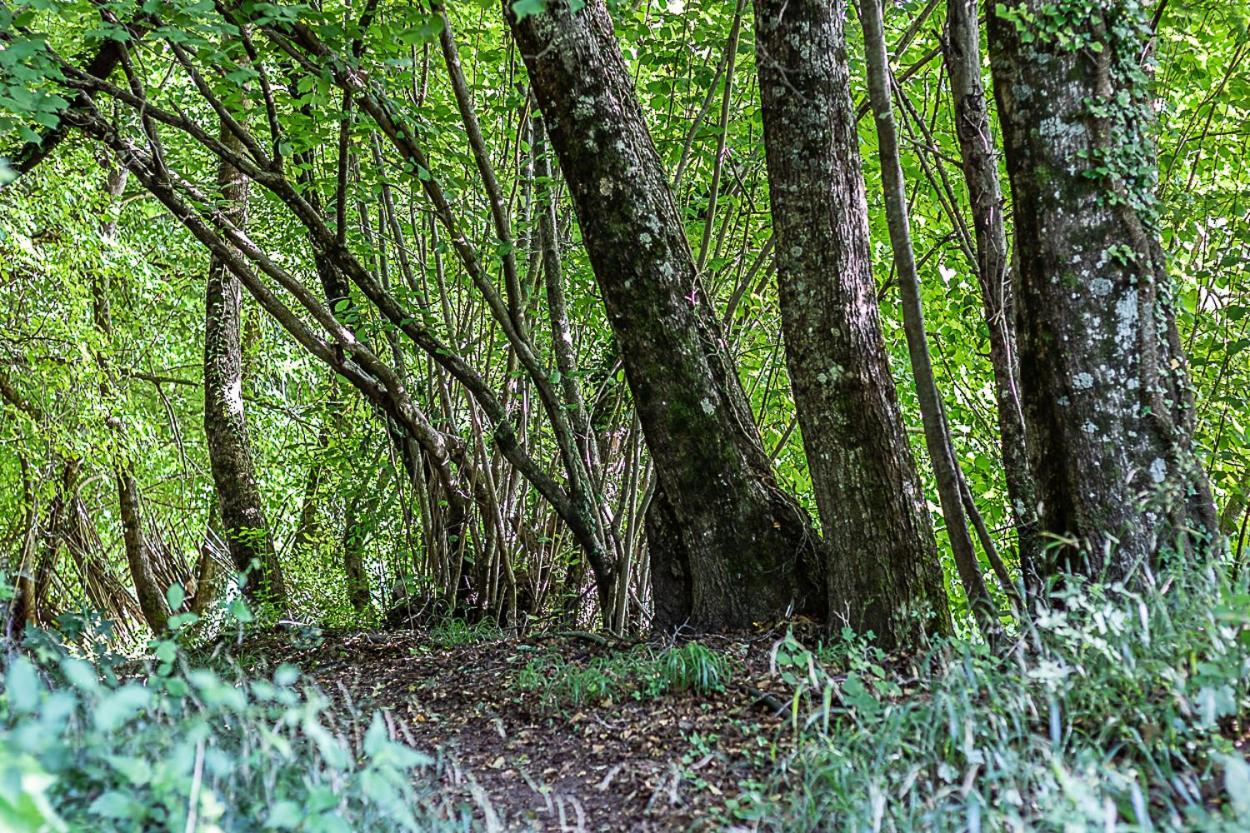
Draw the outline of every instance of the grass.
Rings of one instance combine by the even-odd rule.
[[[439,621],[431,626],[427,634],[427,639],[439,649],[451,649],[457,647],[501,640],[504,635],[495,620],[487,619],[471,624],[462,619],[450,618]]]
[[[772,651],[773,667],[792,692],[787,732],[757,740],[776,765],[767,781],[742,782],[740,795],[724,797],[725,822],[778,833],[836,830],[901,833],[1009,831],[1185,831],[1223,833],[1250,829],[1250,590],[1216,568],[1193,567],[1139,590],[1071,585],[1054,609],[1038,612],[1010,652],[1000,656],[964,639],[938,643],[925,655],[903,660],[886,656],[853,633],[813,648],[788,635]],[[266,674],[194,668],[173,639],[156,640],[141,683],[132,678],[134,660],[112,655],[87,626],[71,651],[48,632],[27,641],[28,657],[9,662],[0,691],[0,831],[178,829],[192,831],[470,829],[466,809],[440,791],[431,759],[408,748],[383,716],[331,714],[326,699],[286,665]],[[696,641],[660,648],[648,644],[572,662],[555,653],[538,654],[519,671],[515,684],[554,710],[653,699],[671,693],[708,694],[728,686],[735,668],[726,656]],[[500,638],[493,625],[446,621],[430,631],[430,643],[450,649]],[[717,735],[690,734],[684,767],[719,748]],[[694,768],[686,777],[695,790],[704,786]]]
[[[1006,660],[965,642],[945,642],[903,676],[887,672],[874,652],[852,638],[831,653],[807,650],[791,638],[777,649],[778,666],[794,681],[795,751],[779,766],[774,781],[741,805],[738,813],[767,830],[978,831],[1250,831],[1250,768],[1234,739],[1246,737],[1250,705],[1250,593],[1222,579],[1216,571],[1199,569],[1143,592],[1073,587],[1059,608],[1039,615]]]
[[[722,690],[731,678],[732,670],[728,658],[696,641],[684,644],[657,650],[650,646],[639,646],[627,651],[593,658],[585,662],[569,661],[556,654],[545,654],[530,661],[518,674],[517,685],[522,692],[538,692],[546,708],[578,707],[591,702],[622,699],[649,700],[670,692],[688,692],[703,694]]]

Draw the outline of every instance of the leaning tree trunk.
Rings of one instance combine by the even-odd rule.
[[[744,626],[798,609],[824,607],[809,519],[777,486],[710,303],[701,286],[663,168],[649,136],[603,0],[593,0],[574,12],[565,0],[547,3],[547,11],[517,19],[506,0],[502,4],[523,58],[572,197],[584,242],[604,300],[659,481],[657,503],[668,503],[674,533],[651,538],[657,626],[670,626],[685,621],[703,628]]]
[[[1014,206],[1020,369],[1030,460],[1037,484],[1043,531],[1065,543],[1045,572],[1070,571],[1119,579],[1154,561],[1161,551],[1184,549],[1193,541],[1218,534],[1208,481],[1192,450],[1192,402],[1175,324],[1173,290],[1158,240],[1157,165],[1149,134],[1149,103],[1141,61],[1148,34],[1146,5],[1138,0],[1107,0],[1078,4],[1082,13],[1055,18],[1050,0],[1017,0],[988,11],[991,61]]]
[[[242,397],[242,357],[240,337],[241,287],[236,275],[215,255],[210,260],[205,299],[204,408],[205,434],[218,501],[221,526],[234,568],[246,576],[244,590],[250,599],[274,605],[280,612],[286,610],[287,600],[283,574],[274,549],[255,474]],[[218,181],[231,221],[241,228],[246,219],[248,183],[241,173],[223,161],[218,172]],[[223,126],[222,141],[237,144],[237,139]]]
[[[975,231],[978,275],[989,338],[989,357],[994,377],[996,404],[1006,488],[1016,528],[1020,571],[1029,596],[1037,592],[1036,564],[1043,549],[1038,527],[1036,490],[1028,463],[1024,420],[1019,390],[1019,366],[1016,354],[1015,302],[1010,285],[1009,261],[1003,197],[987,102],[982,77],[978,0],[948,0],[947,26],[943,47],[952,93],[956,130]]]
[[[869,96],[876,123],[887,224],[899,283],[902,316],[928,453],[933,467],[940,507],[944,518],[955,564],[973,616],[988,640],[998,635],[997,611],[985,585],[968,528],[961,492],[961,475],[954,455],[943,405],[933,371],[924,320],[918,272],[911,240],[905,185],[890,94],[891,75],[884,30],[881,0],[863,0],[860,8],[864,37]]]
[[[755,0],[755,32],[781,309],[788,367],[805,449],[829,554],[828,593],[830,614],[860,631],[871,630],[889,647],[911,644],[919,631],[947,632],[951,625],[931,522],[903,426],[879,318],[871,266],[867,208],[844,37],[845,0]]]

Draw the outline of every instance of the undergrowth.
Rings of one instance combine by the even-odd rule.
[[[1144,592],[1073,587],[1056,608],[1039,614],[1006,660],[967,642],[949,641],[917,665],[916,679],[884,671],[880,657],[852,637],[837,650],[837,664],[827,664],[828,652],[810,651],[790,637],[777,647],[777,666],[795,684],[792,717],[797,739],[795,751],[779,768],[774,782],[748,800],[739,812],[769,830],[1004,831],[1250,831],[1250,769],[1245,760],[1250,701],[1250,594],[1208,570],[1191,571]]]
[[[644,644],[627,651],[596,657],[584,662],[566,660],[558,654],[545,654],[530,661],[518,674],[516,684],[521,691],[538,693],[546,708],[578,707],[588,703],[620,699],[650,700],[670,692],[688,692],[703,694],[723,690],[731,677],[732,669],[726,656],[696,642],[657,650]]]
[[[426,635],[428,640],[438,648],[446,649],[500,640],[504,636],[497,622],[488,618],[472,624],[458,618],[449,618],[438,622],[431,626]]]
[[[153,641],[153,659],[137,668],[134,660],[99,650],[86,652],[92,661],[83,660],[84,647],[99,649],[104,640],[78,640],[73,654],[48,631],[27,641],[27,654],[9,657],[0,696],[0,831],[7,833],[132,833],[136,831],[177,831],[181,833],[241,833],[259,830],[297,830],[309,833],[465,830],[469,816],[434,792],[417,785],[433,782],[433,760],[398,741],[393,725],[382,714],[330,713],[326,699],[315,687],[303,686],[294,666],[280,666],[270,678],[192,667],[172,639]]]

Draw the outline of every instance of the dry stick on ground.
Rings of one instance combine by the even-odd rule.
[[[934,376],[925,330],[919,280],[911,242],[897,135],[890,97],[889,71],[880,0],[862,0],[860,17],[864,32],[869,94],[876,121],[888,226],[899,280],[900,296],[910,360],[915,380],[927,447],[934,469],[940,504],[960,578],[976,621],[988,641],[995,641],[999,636],[998,612],[983,580],[963,509],[958,472],[950,444],[946,419]]]

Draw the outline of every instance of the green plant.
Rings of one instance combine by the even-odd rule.
[[[721,654],[699,643],[691,642],[681,646],[672,646],[658,651],[649,646],[639,646],[628,651],[593,658],[583,663],[569,661],[556,654],[544,654],[532,660],[518,673],[516,684],[521,691],[539,691],[545,707],[577,707],[596,700],[628,697],[638,700],[650,700],[670,692],[688,692],[700,695],[723,690],[733,673],[728,659]]]
[[[430,628],[427,636],[430,642],[443,650],[461,646],[501,640],[503,635],[497,623],[490,619],[484,619],[474,624],[469,623],[462,619],[449,618],[439,621]]]
[[[1037,615],[1032,628],[1006,661],[964,641],[941,644],[924,667],[941,668],[903,695],[897,685],[878,673],[874,662],[844,665],[834,674],[812,661],[809,674],[792,676],[797,702],[813,703],[802,715],[794,754],[780,765],[770,799],[761,814],[770,829],[1017,830],[1244,830],[1250,822],[1250,781],[1227,730],[1250,711],[1250,595],[1208,570],[1192,570],[1146,592],[1073,586],[1063,593],[1061,606]]]
[[[168,642],[157,643],[157,667],[127,679],[117,679],[109,663],[91,664],[44,640],[40,641],[33,660],[19,655],[7,665],[0,705],[0,829],[22,833],[71,830],[114,831],[162,830],[213,833],[267,829],[330,832],[446,829],[458,813],[420,783],[433,760],[393,740],[388,722],[377,712],[360,731],[350,725],[359,718],[330,712],[326,698],[311,687],[299,688],[299,671],[290,665],[280,666],[270,679],[246,679],[188,666],[180,652],[166,657]],[[358,748],[347,737],[364,737]]]

